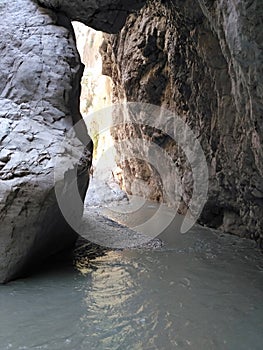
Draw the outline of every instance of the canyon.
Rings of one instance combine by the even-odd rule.
[[[84,199],[88,187],[93,147],[79,109],[80,83],[84,68],[77,50],[75,36],[71,21],[78,21],[104,33],[100,51],[103,63],[103,74],[111,77],[113,84],[113,102],[123,104],[130,102],[158,106],[173,113],[189,126],[202,147],[207,164],[209,180],[207,200],[199,220],[200,224],[243,237],[253,238],[263,248],[263,151],[262,147],[263,135],[262,123],[263,107],[263,3],[256,0],[199,0],[195,2],[188,0],[156,1],[105,0],[101,1],[21,0],[14,2],[2,0],[0,6],[2,16],[0,39],[0,120],[1,124],[0,139],[0,282],[5,282],[23,275],[42,261],[73,247],[79,236],[62,215],[56,193],[56,186],[67,205],[67,209],[76,226],[81,221]],[[134,140],[145,140],[158,146],[171,158],[177,174],[176,179],[181,188],[179,212],[184,215],[188,210],[194,188],[193,171],[183,149],[169,135],[169,122],[164,128],[147,126],[147,120],[136,121],[129,110],[126,115],[118,113],[113,122],[119,126],[112,129],[112,136],[116,143],[117,162],[122,172],[121,185],[128,194],[138,195],[173,206],[177,194],[174,188],[174,174],[169,170],[161,177],[153,166],[143,160],[143,154],[150,154],[150,148],[140,149]],[[72,142],[70,150],[77,148],[81,157],[62,169],[57,184],[54,180],[56,161],[63,163],[67,148],[61,149],[65,136],[70,132]],[[122,163],[121,140],[126,142],[127,159]],[[75,206],[76,190],[80,199]],[[141,159],[136,159],[132,154],[141,155]]]

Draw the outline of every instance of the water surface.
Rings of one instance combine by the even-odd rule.
[[[0,287],[0,349],[46,349],[55,350],[59,349],[93,350],[97,349],[124,350],[217,349],[261,350],[263,342],[263,265],[261,253],[255,251],[254,243],[224,235],[216,235],[210,230],[195,226],[190,233],[182,235],[177,232],[175,226],[170,225],[161,236],[165,243],[163,247],[154,250],[145,248],[119,251],[111,251],[104,256],[93,261],[90,267],[81,271],[74,270],[68,263],[50,271],[44,271],[30,278],[16,281]]]

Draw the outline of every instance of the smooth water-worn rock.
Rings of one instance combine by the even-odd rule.
[[[73,245],[78,236],[67,223],[60,211],[54,189],[54,171],[56,156],[63,157],[61,146],[66,131],[72,128],[73,124],[82,119],[78,109],[78,102],[80,90],[80,81],[83,68],[76,48],[70,21],[63,14],[56,14],[40,7],[30,0],[19,0],[14,2],[1,1],[0,8],[1,15],[0,48],[0,121],[1,125],[0,140],[0,282],[4,282],[27,272],[40,261]],[[70,211],[77,221],[81,219],[83,207],[71,207],[70,201],[73,195],[72,189],[74,184],[73,174],[78,166],[78,180],[80,195],[84,200],[89,178],[88,172],[91,155],[87,150],[85,166],[80,167],[77,163],[72,165],[72,169],[63,168],[61,185],[66,193]],[[84,124],[77,136],[86,144],[89,140]]]
[[[263,210],[263,152],[262,148],[263,134],[262,124],[263,102],[263,26],[262,22],[263,6],[262,1],[196,1],[194,5],[192,1],[174,0],[170,2],[156,1],[149,2],[141,11],[139,16],[130,16],[122,32],[117,35],[106,35],[101,50],[104,63],[104,73],[112,77],[114,82],[114,102],[133,101],[146,102],[167,108],[181,117],[192,129],[200,141],[206,157],[209,170],[209,188],[208,199],[200,221],[204,224],[243,236],[251,236],[262,244]],[[179,174],[178,179],[183,190],[180,208],[181,213],[186,212],[193,189],[192,173],[183,150],[178,148],[171,140],[160,131],[145,127],[126,125],[135,120],[126,116],[124,120],[118,115],[118,122],[125,122],[126,126],[115,128],[113,135],[116,141],[125,140],[130,151],[124,164],[120,163],[124,173],[123,183],[128,192],[142,195],[155,200],[165,200],[172,205],[175,196],[166,196],[162,188],[172,183],[173,176],[169,171],[161,178],[151,166],[141,160],[132,159],[132,154],[140,154],[134,139],[143,138],[164,148],[172,158]],[[121,155],[122,151],[116,142],[117,152]],[[137,187],[136,179],[141,179]],[[145,148],[142,152],[150,152]]]

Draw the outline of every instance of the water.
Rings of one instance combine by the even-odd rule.
[[[144,248],[120,251],[111,251],[102,257],[98,257],[87,269],[74,270],[69,264],[59,266],[55,269],[42,272],[30,278],[16,281],[0,287],[0,349],[28,349],[125,350],[216,349],[261,350],[263,341],[263,268],[262,253],[255,251],[254,243],[224,235],[216,235],[210,230],[195,226],[190,233],[182,235],[177,233],[175,226],[171,225],[163,233],[164,246],[157,249]]]

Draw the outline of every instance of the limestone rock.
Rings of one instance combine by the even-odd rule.
[[[262,121],[263,103],[263,40],[262,31],[263,3],[259,1],[223,0],[199,1],[188,1],[174,0],[170,2],[156,1],[149,2],[141,11],[139,16],[131,15],[121,33],[117,35],[106,35],[101,49],[104,63],[103,73],[111,76],[114,82],[114,102],[132,101],[145,102],[165,107],[179,115],[194,131],[201,143],[208,163],[210,177],[208,199],[201,218],[201,223],[243,236],[250,236],[262,242],[263,212],[263,151],[262,147],[263,135]],[[183,152],[174,144],[157,130],[126,126],[114,130],[115,140],[125,139],[130,144],[127,148],[138,153],[137,147],[132,140],[136,137],[146,138],[161,145],[173,158],[180,176],[177,180],[183,188],[181,213],[187,209],[193,186],[190,169]],[[135,179],[141,179],[142,184],[132,190],[156,200],[163,200],[163,183],[172,184],[170,172],[160,180],[154,170],[147,164],[133,160],[119,165],[123,168],[125,188],[130,190]],[[166,196],[166,201],[173,205],[173,196]],[[132,116],[124,122],[134,122]],[[120,155],[123,150],[117,149]]]
[[[0,6],[1,20],[0,45],[0,157],[0,282],[5,282],[26,272],[40,261],[73,245],[78,234],[69,226],[60,211],[54,191],[54,171],[56,156],[63,157],[60,145],[64,138],[65,132],[71,129],[73,124],[82,119],[78,109],[78,102],[80,90],[80,80],[83,69],[76,47],[70,21],[64,15],[41,8],[35,3],[29,0],[6,1],[2,0]],[[78,168],[78,182],[80,195],[84,200],[89,178],[88,172],[91,155],[87,151],[85,167],[76,162],[71,169],[63,169],[61,185],[65,192],[69,203],[69,210],[78,222],[82,215],[82,206],[77,207],[71,206],[73,180],[71,178],[74,166]],[[86,144],[89,139],[84,124],[77,131],[78,137]]]
[[[91,27],[105,32],[116,33],[122,28],[129,13],[140,8],[145,4],[146,0],[92,0],[85,1],[81,0],[38,0],[38,3],[51,9],[65,13],[70,20],[79,21]]]

